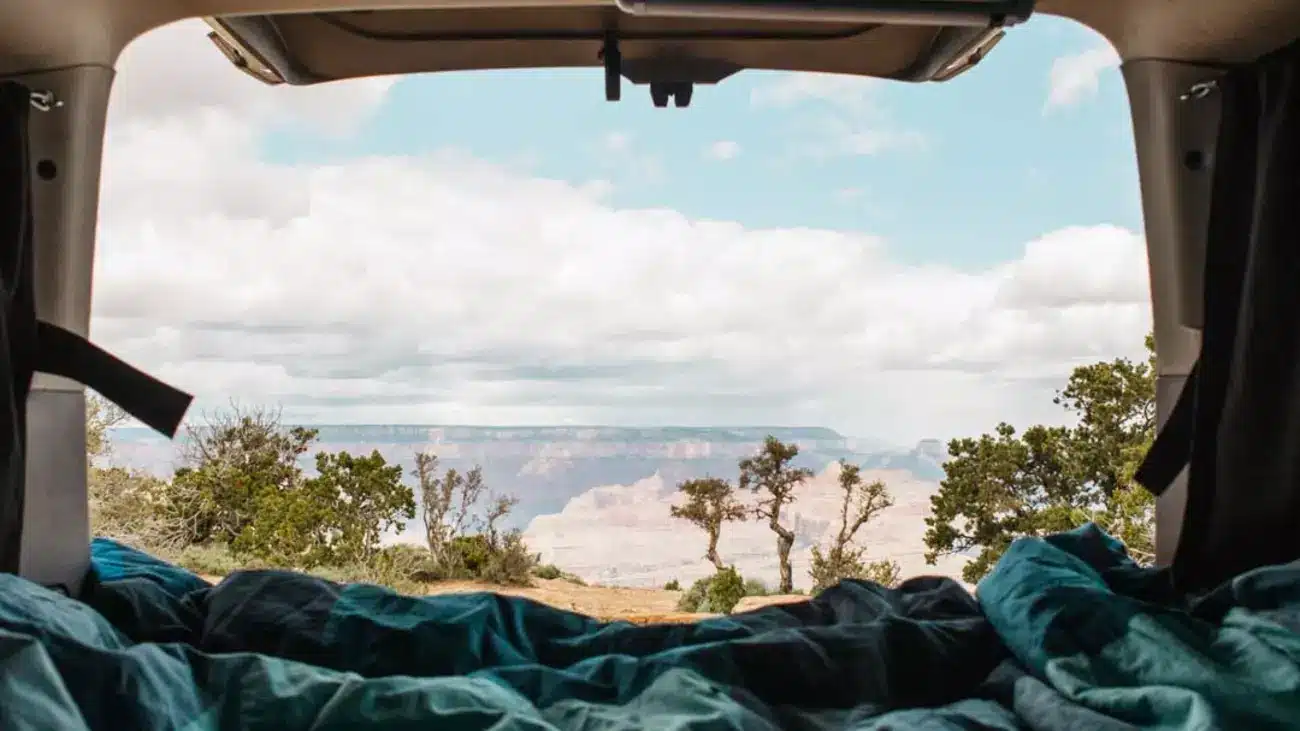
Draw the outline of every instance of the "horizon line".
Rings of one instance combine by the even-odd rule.
[[[604,424],[523,424],[514,425],[458,423],[354,422],[284,422],[283,426],[298,427],[390,427],[437,428],[514,429],[644,429],[729,430],[823,430],[832,432],[840,436],[849,436],[832,427],[821,426],[727,425],[692,426],[686,425],[626,425]],[[151,427],[137,423],[110,427],[112,429],[141,429],[153,431]]]

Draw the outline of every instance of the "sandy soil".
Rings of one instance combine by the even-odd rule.
[[[656,589],[596,586],[585,586],[558,579],[554,580],[535,580],[534,587],[500,587],[469,582],[448,582],[430,585],[428,594],[432,595],[448,593],[486,591],[529,598],[539,602],[606,620],[622,620],[640,624],[671,622],[691,622],[715,615],[677,612],[676,607],[682,592]],[[806,596],[777,596],[747,597],[736,607],[736,611],[747,611],[769,605],[808,600]]]
[[[562,579],[548,580],[536,579],[532,587],[503,587],[472,582],[442,582],[429,585],[428,595],[488,591],[505,595],[520,596],[559,608],[577,612],[606,621],[621,620],[641,624],[696,621],[714,615],[677,612],[676,607],[682,592],[654,589],[579,585]],[[747,597],[737,607],[737,611],[746,611],[771,604],[807,600],[805,596],[773,596],[769,597]],[[205,580],[216,584],[222,577],[204,576]]]
[[[618,619],[641,623],[696,621],[706,615],[681,613],[675,609],[682,592],[653,589],[593,586],[580,585],[562,579],[548,580],[537,579],[533,587],[503,587],[467,582],[446,582],[430,585],[428,593],[432,595],[440,594],[485,591],[524,597],[553,606],[585,614],[604,620]]]

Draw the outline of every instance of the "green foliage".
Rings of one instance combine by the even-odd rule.
[[[443,579],[433,557],[427,549],[422,546],[403,543],[398,543],[383,548],[368,562],[378,576],[389,577],[389,580],[372,582],[393,585],[397,583],[424,584],[435,582]]]
[[[679,581],[675,578],[665,584],[663,588],[666,591],[681,591],[681,586]]]
[[[318,454],[316,458],[316,476],[306,481],[302,493],[313,497],[318,504],[328,506],[324,524],[317,529],[318,549],[323,551],[323,562],[348,563],[370,561],[379,549],[381,537],[388,531],[399,532],[404,529],[406,520],[414,518],[416,510],[412,488],[402,483],[402,468],[398,465],[389,465],[377,449],[367,456],[355,457],[344,451]]]
[[[706,604],[708,588],[713,576],[709,576],[696,580],[683,594],[678,600],[677,611],[686,613],[707,612],[708,608],[703,608]]]
[[[864,482],[859,466],[840,460],[838,485],[842,493],[839,530],[824,553],[818,546],[813,546],[810,576],[813,581],[813,592],[817,593],[845,579],[867,580],[891,587],[898,582],[900,569],[896,562],[888,560],[869,562],[865,560],[866,551],[854,543],[858,531],[894,503],[883,481]]]
[[[737,501],[734,488],[730,482],[718,478],[706,477],[684,481],[677,486],[686,499],[681,505],[674,505],[669,509],[672,517],[686,520],[704,530],[708,540],[705,557],[720,571],[725,567],[716,549],[724,522],[744,519],[747,514],[746,508]]]
[[[711,612],[725,614],[730,614],[738,603],[745,595],[745,582],[735,568],[730,566],[716,572],[707,586],[706,597]]]
[[[727,567],[709,576],[696,580],[683,594],[678,601],[677,610],[686,613],[712,613],[729,614],[740,600],[747,596],[768,595],[767,587],[757,580],[745,581],[734,567]],[[677,587],[671,590],[680,590],[680,585],[675,580],[669,584]]]
[[[482,581],[502,585],[520,585],[525,586],[530,584],[532,574],[540,559],[537,554],[530,553],[523,540],[522,531],[515,530],[506,533],[494,542],[490,543],[491,549],[487,563],[479,577]]]
[[[846,579],[874,582],[886,587],[895,587],[900,579],[900,566],[893,560],[864,561],[864,549],[848,547],[841,551],[831,550],[824,555],[818,546],[813,546],[811,566],[809,574],[813,581],[812,593],[816,594]]]
[[[417,458],[417,476],[428,490],[419,507],[428,516],[439,509],[438,496],[444,497],[438,550],[407,545],[380,547],[383,534],[402,529],[418,510],[412,488],[404,484],[401,466],[389,465],[379,452],[357,457],[345,452],[316,454],[314,476],[306,476],[298,461],[309,452],[318,434],[306,428],[281,428],[277,412],[234,410],[211,417],[204,426],[188,427],[183,449],[184,466],[168,481],[117,467],[97,466],[108,457],[107,430],[124,419],[122,412],[93,394],[87,400],[87,453],[93,530],[98,534],[116,537],[207,575],[224,575],[240,568],[276,566],[303,569],[340,581],[367,581],[415,591],[421,583],[454,578],[509,584],[528,584],[539,560],[527,550],[519,531],[500,531],[498,524],[516,504],[514,498],[488,496],[478,468],[461,476],[453,471],[436,475],[436,456]],[[550,567],[559,577],[581,584],[581,579]]]
[[[586,582],[580,577],[562,570],[553,564],[542,564],[533,569],[532,575],[536,578],[546,580],[564,580],[577,585],[585,585]]]
[[[532,574],[537,578],[545,580],[556,580],[561,578],[563,572],[558,567],[552,564],[539,565]]]
[[[87,480],[90,524],[95,534],[111,536],[125,543],[147,550],[175,550],[185,544],[184,531],[164,516],[168,495],[166,482],[142,471],[104,465],[111,455],[108,431],[126,419],[125,413],[114,404],[89,391],[86,400]]]
[[[1154,559],[1154,499],[1133,481],[1133,474],[1155,436],[1155,372],[1153,339],[1147,336],[1148,359],[1145,363],[1119,359],[1076,368],[1054,401],[1078,420],[1074,427],[1033,426],[1019,434],[1010,424],[999,424],[991,435],[951,440],[941,488],[932,499],[932,514],[927,520],[927,562],[934,563],[939,555],[978,550],[976,557],[963,569],[963,578],[973,583],[984,576],[1015,538],[1068,530],[1092,520],[1124,542],[1133,558],[1145,563]]]
[[[438,457],[428,452],[417,452],[415,456],[415,472],[421,497],[421,510],[426,530],[426,543],[430,551],[443,560],[450,561],[452,556],[442,556],[456,540],[468,534],[484,532],[483,521],[473,513],[487,494],[487,487],[482,478],[481,469],[477,467],[464,474],[450,468],[440,476],[438,472]]]
[[[377,450],[365,457],[355,457],[346,452],[321,453],[316,456],[316,476],[280,487],[264,486],[254,498],[255,515],[230,544],[234,553],[251,556],[278,565],[307,569],[325,565],[366,564],[379,550],[381,537],[386,530],[402,530],[405,519],[414,518],[415,504],[411,487],[402,484],[402,467],[388,464]]]
[[[315,576],[343,584],[364,583],[384,586],[399,592],[411,594],[422,594],[427,583],[430,558],[427,551],[421,547],[404,544],[398,544],[380,549],[368,562],[317,566],[310,571]]]
[[[158,552],[159,556],[195,573],[210,577],[224,577],[236,571],[261,567],[238,558],[222,545],[213,544],[201,546],[197,545],[186,546],[175,552]]]
[[[145,472],[117,467],[90,467],[87,478],[90,523],[96,535],[106,535],[142,549],[175,549],[185,545],[183,531],[166,520],[163,514],[167,497],[167,483]]]
[[[793,589],[793,575],[790,557],[795,538],[794,532],[780,523],[783,508],[795,500],[795,489],[813,475],[810,470],[793,467],[793,461],[799,453],[798,445],[785,444],[769,434],[758,454],[740,460],[738,487],[754,491],[759,497],[754,513],[757,519],[767,521],[769,528],[777,535],[777,550],[780,575],[779,591],[786,594]]]
[[[458,536],[451,540],[442,552],[441,561],[445,575],[452,579],[471,580],[476,579],[484,574],[491,560],[492,549],[487,536],[480,534]]]
[[[463,474],[451,468],[439,475],[437,455],[417,452],[415,473],[421,493],[420,508],[426,528],[426,546],[445,577],[466,580],[478,580],[507,585],[528,585],[540,570],[543,579],[551,576],[554,568],[554,577],[582,583],[578,577],[565,574],[555,567],[539,567],[539,556],[529,552],[520,531],[501,532],[498,524],[507,517],[517,503],[517,498],[509,495],[493,495],[484,481],[481,468],[476,467]]]
[[[204,426],[188,426],[182,454],[187,465],[176,471],[171,482],[167,504],[168,520],[186,527],[188,544],[222,543],[233,546],[266,505],[282,510],[289,509],[276,503],[276,494],[295,490],[304,478],[297,460],[308,452],[317,435],[315,430],[302,428],[282,429],[277,413],[268,411],[242,411],[237,407],[230,413],[213,416]],[[268,536],[259,540],[259,546],[272,539]],[[260,531],[266,535],[268,527],[264,522]]]
[[[494,538],[486,533],[455,537],[437,553],[430,552],[437,577],[447,580],[480,581],[497,584],[527,586],[533,577],[544,578],[564,578],[576,583],[582,582],[579,578],[564,573],[554,566],[539,567],[539,557],[529,552],[519,531],[509,531]]]

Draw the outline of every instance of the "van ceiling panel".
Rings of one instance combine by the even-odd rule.
[[[902,0],[888,3],[893,11],[865,13],[853,9],[868,3],[845,0],[835,3],[710,3],[625,1],[623,10],[612,1],[581,6],[558,2],[553,6],[367,10],[208,18],[218,46],[234,64],[269,83],[308,84],[363,76],[485,69],[599,67],[605,63],[607,44],[616,40],[624,77],[636,83],[685,81],[711,84],[741,69],[760,69],[841,73],[912,81],[945,80],[976,64],[1002,37],[1003,25],[1025,18],[1033,4],[1000,0]],[[972,12],[941,17],[929,14],[938,6],[976,8]],[[814,6],[834,4],[841,11],[799,18]],[[1011,5],[1024,9],[1018,18],[996,11]],[[727,17],[698,17],[683,13],[696,9]]]

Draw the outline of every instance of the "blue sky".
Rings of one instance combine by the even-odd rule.
[[[627,86],[621,103],[604,102],[601,70],[462,73],[268,88],[239,73],[204,40],[205,25],[190,21],[149,33],[126,50],[113,91],[101,206],[94,320],[95,337],[125,357],[198,395],[200,412],[238,401],[282,407],[286,420],[315,423],[709,425],[822,426],[897,443],[978,433],[1003,420],[1023,425],[1064,419],[1051,397],[1075,366],[1117,356],[1142,357],[1150,310],[1136,170],[1127,104],[1113,51],[1096,34],[1069,22],[1039,16],[1013,31],[983,63],[949,83],[917,85],[835,76],[746,72],[696,92],[690,109],[655,109],[643,88]]]
[[[975,268],[1016,257],[1027,240],[1060,226],[1109,223],[1140,230],[1141,216],[1127,103],[1117,69],[1102,71],[1097,93],[1075,104],[1047,110],[1048,69],[1056,58],[1097,48],[1103,42],[1095,33],[1070,21],[1040,15],[1012,32],[984,63],[947,84],[886,83],[871,89],[868,99],[870,123],[909,141],[869,154],[809,152],[809,143],[840,113],[834,100],[806,99],[784,105],[754,101],[783,74],[747,71],[714,87],[699,87],[690,110],[653,108],[643,87],[628,88],[621,103],[604,102],[599,70],[541,70],[430,75],[400,79],[376,114],[354,135],[341,139],[290,129],[267,135],[263,146],[267,159],[294,164],[329,163],[367,155],[413,155],[450,147],[539,176],[575,182],[602,180],[613,184],[609,201],[618,207],[669,208],[694,217],[735,221],[754,228],[808,227],[863,231],[886,237],[895,260]],[[704,151],[718,142],[734,143],[739,153],[727,160],[708,159]]]

